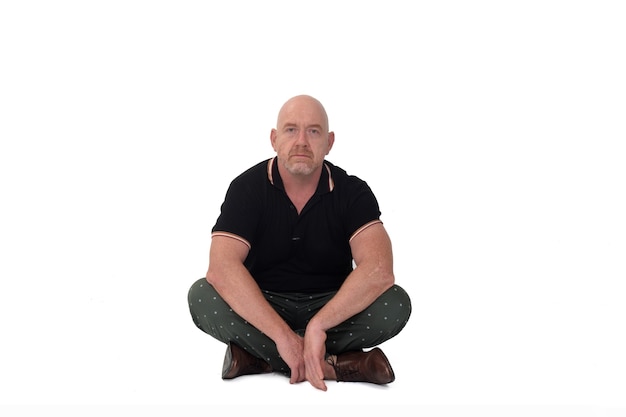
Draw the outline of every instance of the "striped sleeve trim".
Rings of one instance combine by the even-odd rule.
[[[359,234],[364,230],[371,226],[375,224],[382,224],[382,221],[378,219],[367,223],[355,231],[351,237],[350,236],[349,242],[350,242]]]
[[[250,249],[251,249],[251,244],[245,239],[235,234],[230,233],[226,232],[217,231],[212,233],[211,237],[220,236],[222,236],[232,238],[237,240],[243,243]]]

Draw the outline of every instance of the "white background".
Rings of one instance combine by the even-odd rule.
[[[398,405],[413,404],[436,413],[477,410],[520,412],[618,412],[626,409],[626,220],[626,58],[626,14],[621,1],[316,1],[7,1],[0,4],[0,321],[0,404],[196,406],[201,410],[277,404],[302,412],[301,403],[342,410],[338,405]],[[331,382],[325,394],[274,374],[223,382],[220,377],[224,346],[195,328],[187,311],[187,288],[206,272],[210,231],[231,178],[272,154],[268,136],[283,101],[303,92],[324,102],[337,140],[328,159],[367,181],[376,193],[394,246],[396,279],[413,297],[413,315],[404,332],[382,346],[393,364],[397,380],[387,387]]]

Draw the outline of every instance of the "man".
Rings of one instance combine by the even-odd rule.
[[[221,378],[230,379],[241,375],[280,371],[290,377],[290,383],[307,381],[320,390],[327,390],[324,380],[356,381],[386,384],[394,381],[395,376],[387,357],[376,346],[398,334],[404,327],[411,313],[410,297],[395,283],[391,241],[381,221],[377,200],[365,182],[325,160],[335,141],[334,132],[329,131],[328,117],[322,104],[313,97],[302,95],[289,99],[279,111],[276,128],[271,130],[270,139],[276,156],[251,167],[231,182],[212,233],[207,275],[192,284],[188,297],[192,318],[198,328],[228,345]]]

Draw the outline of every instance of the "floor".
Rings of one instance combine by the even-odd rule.
[[[618,415],[626,409],[622,395],[624,362],[621,354],[609,342],[621,343],[622,335],[616,326],[613,333],[594,340],[595,324],[582,322],[576,331],[559,313],[561,328],[552,327],[554,318],[542,315],[554,304],[569,307],[555,298],[545,305],[534,305],[535,313],[525,312],[526,323],[514,313],[516,300],[488,302],[493,297],[467,293],[462,297],[471,301],[459,305],[460,311],[471,305],[475,311],[445,313],[440,304],[451,304],[432,295],[426,296],[425,285],[406,285],[414,296],[414,315],[402,334],[382,345],[396,372],[396,381],[386,386],[357,383],[328,382],[328,391],[322,393],[305,383],[292,385],[281,375],[254,375],[223,382],[220,376],[225,347],[195,328],[186,309],[186,291],[193,279],[146,277],[115,286],[88,278],[83,286],[77,281],[67,288],[60,282],[45,284],[43,277],[22,285],[13,302],[14,307],[28,300],[27,308],[2,312],[5,323],[1,382],[2,407],[16,411],[51,406],[78,413],[100,404],[116,410],[126,408],[203,411],[213,407],[238,408],[305,406],[305,412],[330,407],[358,408],[365,414],[408,406],[431,415],[452,415],[472,413],[481,415],[570,415]],[[619,323],[616,318],[608,327]]]

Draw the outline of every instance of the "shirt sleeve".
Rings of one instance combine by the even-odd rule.
[[[380,211],[378,202],[373,192],[369,186],[365,181],[359,180],[354,182],[350,188],[350,194],[346,219],[346,228],[349,238],[352,239],[356,233],[366,228],[366,226],[380,222]]]
[[[257,229],[260,216],[260,209],[261,205],[259,201],[260,196],[258,191],[249,183],[238,178],[231,182],[221,207],[219,216],[212,230],[212,236],[219,235],[234,235],[233,237],[241,239],[250,247],[254,234]]]

